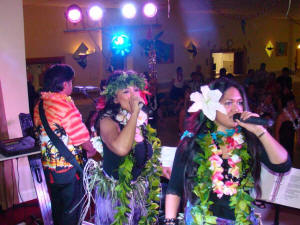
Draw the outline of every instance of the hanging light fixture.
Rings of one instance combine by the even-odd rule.
[[[157,14],[157,7],[154,3],[150,2],[148,3],[146,3],[143,8],[143,12],[145,16],[152,18],[153,17]]]
[[[136,8],[134,4],[132,3],[128,3],[124,4],[121,10],[122,12],[122,14],[125,18],[130,19],[134,18],[136,14]]]
[[[103,10],[100,6],[96,5],[95,5],[91,7],[90,7],[88,11],[88,14],[91,20],[96,21],[98,21],[102,19],[103,15]]]
[[[78,5],[74,4],[70,6],[69,6],[66,12],[66,18],[72,23],[79,23],[82,19],[82,13],[81,9]]]

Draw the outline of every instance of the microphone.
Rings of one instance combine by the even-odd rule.
[[[241,113],[237,113],[233,115],[233,119],[234,121],[238,119],[239,120],[242,122],[247,123],[258,125],[266,126],[269,127],[273,126],[274,122],[274,121],[270,119],[266,119],[259,117],[252,117],[254,116],[247,118],[249,119],[244,120],[240,119]]]
[[[149,119],[153,119],[153,110],[145,105],[143,102],[139,102],[138,105],[141,110],[147,114],[148,114]]]

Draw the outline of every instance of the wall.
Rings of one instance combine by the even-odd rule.
[[[27,113],[29,112],[26,75],[25,62],[25,56],[24,29],[22,5],[18,0],[5,0],[1,2],[0,13],[1,20],[0,21],[0,33],[4,35],[0,35],[0,66],[1,70],[0,75],[1,85],[3,98],[3,102],[5,114],[0,116],[6,117],[7,125],[7,130],[9,138],[13,138],[22,136],[19,120],[18,116],[20,112]],[[2,2],[6,6],[2,8]]]
[[[105,70],[105,59],[100,51],[102,47],[101,31],[94,31],[86,32],[88,31],[76,32],[63,32],[67,30],[82,28],[79,24],[66,26],[66,22],[64,18],[64,13],[67,8],[56,6],[46,6],[24,5],[24,18],[25,32],[26,54],[26,58],[60,57],[61,56],[65,57],[65,62],[73,67],[76,73],[75,77],[74,85],[93,85],[98,86],[102,77],[104,76]],[[84,70],[72,57],[72,55],[83,41],[91,51],[97,50],[95,54],[92,54],[87,57],[87,66]],[[98,24],[93,24],[93,26],[98,26]]]
[[[18,0],[1,0],[0,15],[0,43],[0,66],[1,70],[0,74],[0,78],[2,98],[0,98],[1,104],[4,109],[4,114],[1,109],[1,117],[5,117],[7,129],[8,138],[12,138],[21,137],[22,135],[20,124],[18,116],[20,112],[29,113],[27,86],[25,60],[24,24],[23,18],[22,1]],[[29,167],[27,157],[24,157],[12,160],[16,179],[16,183],[20,189],[18,193],[21,200],[27,201],[36,198],[35,192]],[[2,162],[1,163],[1,168],[5,168],[2,170],[9,173],[7,178],[13,179],[12,173],[11,160],[7,160]],[[10,193],[17,187],[13,185],[9,187],[2,183],[0,185],[4,186],[8,189],[4,189],[5,196],[1,195],[0,204],[4,201],[8,202],[9,200],[4,198],[9,198]],[[22,179],[19,180],[19,174],[21,174]],[[17,168],[22,172],[18,173]]]
[[[157,65],[159,83],[169,82],[178,65],[184,68],[184,75],[187,80],[197,64],[201,64],[203,72],[207,77],[210,72],[212,61],[211,52],[229,50],[244,50],[245,54],[245,71],[250,68],[257,69],[262,62],[266,62],[268,71],[280,71],[282,67],[287,66],[293,68],[295,53],[294,44],[298,27],[288,20],[270,18],[268,14],[252,19],[247,20],[243,27],[240,19],[227,17],[210,13],[209,9],[202,11],[192,6],[186,6],[183,1],[172,1],[170,16],[168,19],[167,9],[160,9],[157,18],[149,21],[139,15],[136,19],[130,21],[122,19],[118,9],[107,9],[104,15],[103,25],[106,29],[101,32],[94,32],[90,33],[102,44],[97,56],[91,56],[90,65],[84,70],[80,69],[71,57],[67,57],[66,63],[73,65],[79,75],[75,82],[79,84],[88,84],[93,85],[99,82],[101,77],[106,77],[105,68],[110,62],[110,52],[109,43],[113,33],[123,27],[132,37],[133,45],[130,62],[134,69],[140,72],[147,70],[147,64],[148,60],[138,41],[149,37],[149,29],[146,25],[152,23],[161,24],[160,28],[152,27],[152,37],[161,31],[165,31],[160,40],[170,44],[174,44],[174,63]],[[87,32],[73,33],[64,33],[65,25],[65,20],[63,15],[65,8],[52,6],[38,6],[24,5],[26,50],[26,57],[39,57],[62,56],[70,55],[77,45],[83,41],[90,46],[95,46]],[[286,56],[275,56],[275,51],[270,58],[265,52],[266,44],[270,39],[275,46],[277,41],[284,42],[289,42],[289,48]],[[197,46],[198,54],[194,59],[186,49],[191,41]]]

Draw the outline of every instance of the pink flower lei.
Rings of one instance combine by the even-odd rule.
[[[229,157],[228,160],[229,169],[228,170],[228,176],[227,173],[224,181],[224,174],[223,176],[224,168],[222,167],[223,163],[222,154],[222,150],[220,150],[219,145],[213,137],[212,150],[212,154],[210,158],[209,157],[210,165],[209,169],[212,171],[212,184],[213,192],[217,194],[218,198],[222,198],[223,195],[227,195],[231,196],[237,193],[237,186],[238,188],[240,177],[241,179],[240,169],[238,165],[241,161],[241,159],[239,155],[232,153],[236,149],[241,149],[244,142],[243,135],[236,130],[232,137],[227,136],[224,144],[225,144],[229,152],[227,153]]]

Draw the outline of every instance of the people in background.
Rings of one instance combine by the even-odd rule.
[[[266,93],[261,97],[261,101],[257,108],[257,113],[262,116],[262,115],[267,114],[265,115],[270,115],[271,118],[269,119],[275,120],[277,115],[275,108],[273,104],[272,94],[270,93]]]
[[[183,70],[182,67],[177,67],[176,72],[175,78],[174,76],[172,80],[172,85],[170,93],[170,98],[175,101],[184,96],[184,92],[183,88],[184,84]]]
[[[60,138],[74,156],[79,165],[83,166],[83,148],[86,152],[88,158],[92,157],[97,161],[101,160],[101,156],[97,153],[90,141],[90,136],[86,127],[82,121],[82,117],[70,96],[72,92],[72,82],[74,78],[74,70],[68,65],[57,64],[49,68],[46,72],[44,78],[44,88],[41,94],[42,106],[44,109],[46,118],[52,131]],[[74,166],[64,156],[61,149],[57,149],[53,142],[46,131],[40,117],[39,106],[39,102],[35,107],[34,116],[34,123],[41,146],[42,163],[47,183],[50,190],[50,194],[52,213],[54,225],[75,225],[78,223],[81,209],[80,205],[80,201],[83,196],[83,189],[82,178]]]
[[[244,84],[247,89],[249,85],[249,84],[254,82],[255,70],[253,69],[249,69],[246,77],[244,81]]]
[[[290,76],[290,72],[289,68],[285,67],[282,69],[282,73],[276,80],[276,82],[280,85],[281,89],[283,89],[287,88],[288,90],[292,90],[292,80]]]
[[[241,112],[241,119],[245,120],[250,117],[259,115],[249,112],[245,93],[240,85],[225,78],[220,78],[210,85],[201,87],[201,93],[192,93],[191,98],[193,105],[188,109],[191,114],[187,131],[184,132],[176,153],[171,176],[167,191],[165,213],[165,224],[176,224],[177,212],[180,200],[184,195],[185,207],[185,224],[189,225],[194,224],[260,224],[259,220],[254,214],[251,204],[252,199],[249,194],[253,186],[259,194],[260,162],[264,163],[268,168],[276,172],[286,172],[292,167],[287,152],[268,132],[264,127],[233,120],[233,115]]]
[[[198,91],[200,87],[200,86],[204,84],[204,75],[202,73],[202,69],[201,65],[197,65],[195,71],[191,73],[190,78],[191,76],[191,80],[188,83],[189,87],[191,88],[192,92],[194,91]]]
[[[227,72],[226,68],[221,68],[219,72],[219,76],[220,78],[225,77],[226,77],[227,73]]]
[[[275,136],[278,141],[286,148],[292,160],[294,159],[294,153],[293,155],[295,143],[295,135],[297,134],[299,135],[300,121],[299,113],[298,112],[295,106],[295,99],[294,95],[291,94],[286,96],[282,99],[283,103],[282,102],[283,109],[276,121],[275,132]],[[299,142],[299,137],[298,135],[297,139]]]
[[[249,83],[247,90],[247,94],[249,107],[252,112],[257,112],[257,108],[259,103],[259,96],[257,92],[257,89],[255,83]]]
[[[266,63],[262,63],[261,62],[260,67],[256,72],[254,79],[254,82],[257,87],[257,89],[263,89],[265,85],[268,75],[268,72],[266,70]]]

